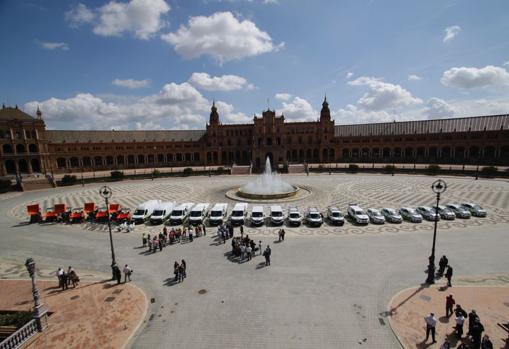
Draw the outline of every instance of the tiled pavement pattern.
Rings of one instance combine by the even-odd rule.
[[[327,224],[319,229],[292,229],[284,243],[274,243],[275,235],[266,236],[276,228],[253,229],[264,246],[270,243],[273,253],[272,266],[265,268],[259,255],[251,261],[239,264],[227,258],[231,245],[218,243],[210,233],[189,243],[173,245],[156,254],[147,254],[145,249],[139,248],[141,231],[160,227],[137,228],[136,234],[114,234],[116,258],[120,264],[128,263],[134,267],[133,281],[152,299],[144,325],[132,344],[133,348],[321,348],[397,348],[398,344],[387,322],[379,321],[392,296],[400,290],[420,284],[426,278],[424,272],[431,245],[432,223],[412,224],[406,223],[399,226],[387,225],[382,229],[399,229],[380,234],[375,226],[358,227],[348,224],[338,230],[338,238]],[[110,253],[108,235],[62,225],[20,225],[25,217],[11,215],[22,213],[27,202],[72,197],[72,193],[82,193],[98,200],[98,184],[86,186],[26,193],[0,202],[0,257],[21,263],[31,255],[44,270],[53,270],[60,265],[73,265],[78,271],[93,270],[102,273],[109,273]],[[450,186],[444,198],[463,192],[467,199],[478,197],[480,203],[488,208],[489,216],[483,220],[455,221],[464,225],[443,229],[441,221],[437,244],[437,256],[446,253],[454,266],[456,276],[502,273],[508,270],[507,248],[509,241],[506,219],[508,183],[503,181],[445,178]],[[301,208],[314,205],[324,208],[331,203],[345,204],[354,201],[364,204],[374,202],[396,206],[407,204],[421,195],[428,205],[432,203],[431,182],[436,178],[423,176],[341,175],[287,176],[292,183],[313,187],[314,193],[306,201],[298,203]],[[184,201],[231,202],[223,196],[226,190],[244,183],[248,177],[222,176],[123,182],[111,184],[116,199],[132,206],[157,194],[160,198]],[[188,277],[181,285],[170,282],[172,261],[183,259],[188,262]],[[301,232],[307,238],[296,238],[297,232]],[[75,194],[75,200],[89,201]]]
[[[324,175],[307,177],[294,175],[286,177],[288,181],[298,185],[305,185],[312,190],[311,196],[303,200],[282,205],[285,210],[290,205],[298,205],[303,212],[308,206],[315,206],[324,212],[329,205],[337,205],[345,214],[348,203],[358,203],[366,209],[370,207],[392,207],[397,209],[404,206],[415,207],[422,204],[433,205],[434,197],[429,185],[437,178],[422,176],[355,176],[351,175],[333,176]],[[225,197],[224,192],[232,188],[240,186],[252,177],[237,177],[227,177],[174,179],[123,183],[112,184],[114,195],[112,201],[133,209],[142,202],[156,198],[166,201],[187,202],[229,202],[232,209],[234,201]],[[472,201],[480,204],[488,210],[488,218],[473,218],[468,220],[440,221],[440,229],[457,228],[509,222],[509,188],[503,181],[475,181],[471,178],[446,178],[448,188],[442,199],[441,203]],[[347,223],[342,227],[334,227],[326,223],[319,229],[303,227],[286,229],[288,233],[303,236],[395,233],[428,230],[433,229],[433,222],[424,222],[420,224],[405,223],[398,225],[392,224],[360,226]],[[52,207],[56,203],[66,203],[68,207],[83,207],[84,202],[96,202],[100,207],[102,202],[95,186],[88,189],[72,188],[71,194],[52,195],[39,202],[42,208]],[[272,236],[278,228],[264,226],[256,228],[247,228],[247,233],[253,236]],[[19,221],[26,221],[26,203],[13,208],[11,212]],[[102,224],[85,223],[82,228],[95,231],[106,231],[106,226]],[[161,227],[137,226],[136,232],[159,232]]]

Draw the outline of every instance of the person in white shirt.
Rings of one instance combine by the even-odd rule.
[[[455,322],[456,320],[456,325],[455,329],[456,337],[458,340],[461,339],[461,338],[463,334],[463,325],[465,321],[465,318],[460,312],[457,317],[456,315]]]
[[[124,276],[125,277],[124,282],[125,283],[127,282],[127,278],[130,282],[131,280],[131,278],[130,278],[132,271],[132,269],[126,264],[123,270]]]
[[[426,337],[425,342],[428,340],[429,336],[429,335],[431,332],[433,344],[434,343],[436,343],[435,336],[435,332],[437,320],[435,317],[434,313],[430,313],[429,315],[425,317],[426,327]]]

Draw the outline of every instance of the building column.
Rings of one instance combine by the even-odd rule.
[[[33,171],[31,163],[31,159],[25,159],[26,163],[27,161],[27,166],[28,174],[32,174],[33,172]]]
[[[0,164],[0,175],[3,176],[7,175],[7,173],[5,165],[5,161],[1,161]]]

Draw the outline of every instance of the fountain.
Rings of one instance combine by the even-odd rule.
[[[292,185],[284,181],[276,172],[272,172],[269,156],[266,160],[264,173],[255,180],[248,183],[244,186],[238,189],[237,195],[244,198],[265,200],[286,198],[294,196],[298,192],[299,188]]]

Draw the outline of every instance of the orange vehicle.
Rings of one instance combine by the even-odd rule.
[[[85,216],[89,219],[94,219],[96,214],[96,207],[95,203],[85,203],[84,206],[83,211]]]
[[[44,216],[44,221],[47,222],[53,222],[57,221],[58,216],[56,212],[55,211],[54,207],[49,207],[51,208],[47,208],[45,213]]]
[[[98,208],[95,215],[95,221],[100,222],[106,222],[108,219],[108,211],[106,207],[100,207],[102,208]]]
[[[74,208],[70,214],[69,218],[69,222],[72,224],[73,223],[82,223],[84,220],[85,216],[84,212],[82,208]]]
[[[55,204],[54,209],[54,211],[57,216],[57,220],[61,222],[67,222],[70,214],[71,213],[69,209],[68,210],[65,204]]]
[[[27,213],[30,217],[30,223],[34,223],[39,222],[41,221],[42,217],[40,210],[39,204],[34,204],[32,205],[28,205],[27,208]]]
[[[117,223],[121,223],[132,220],[131,219],[131,213],[129,208],[122,208],[118,213],[116,216],[116,219]]]

